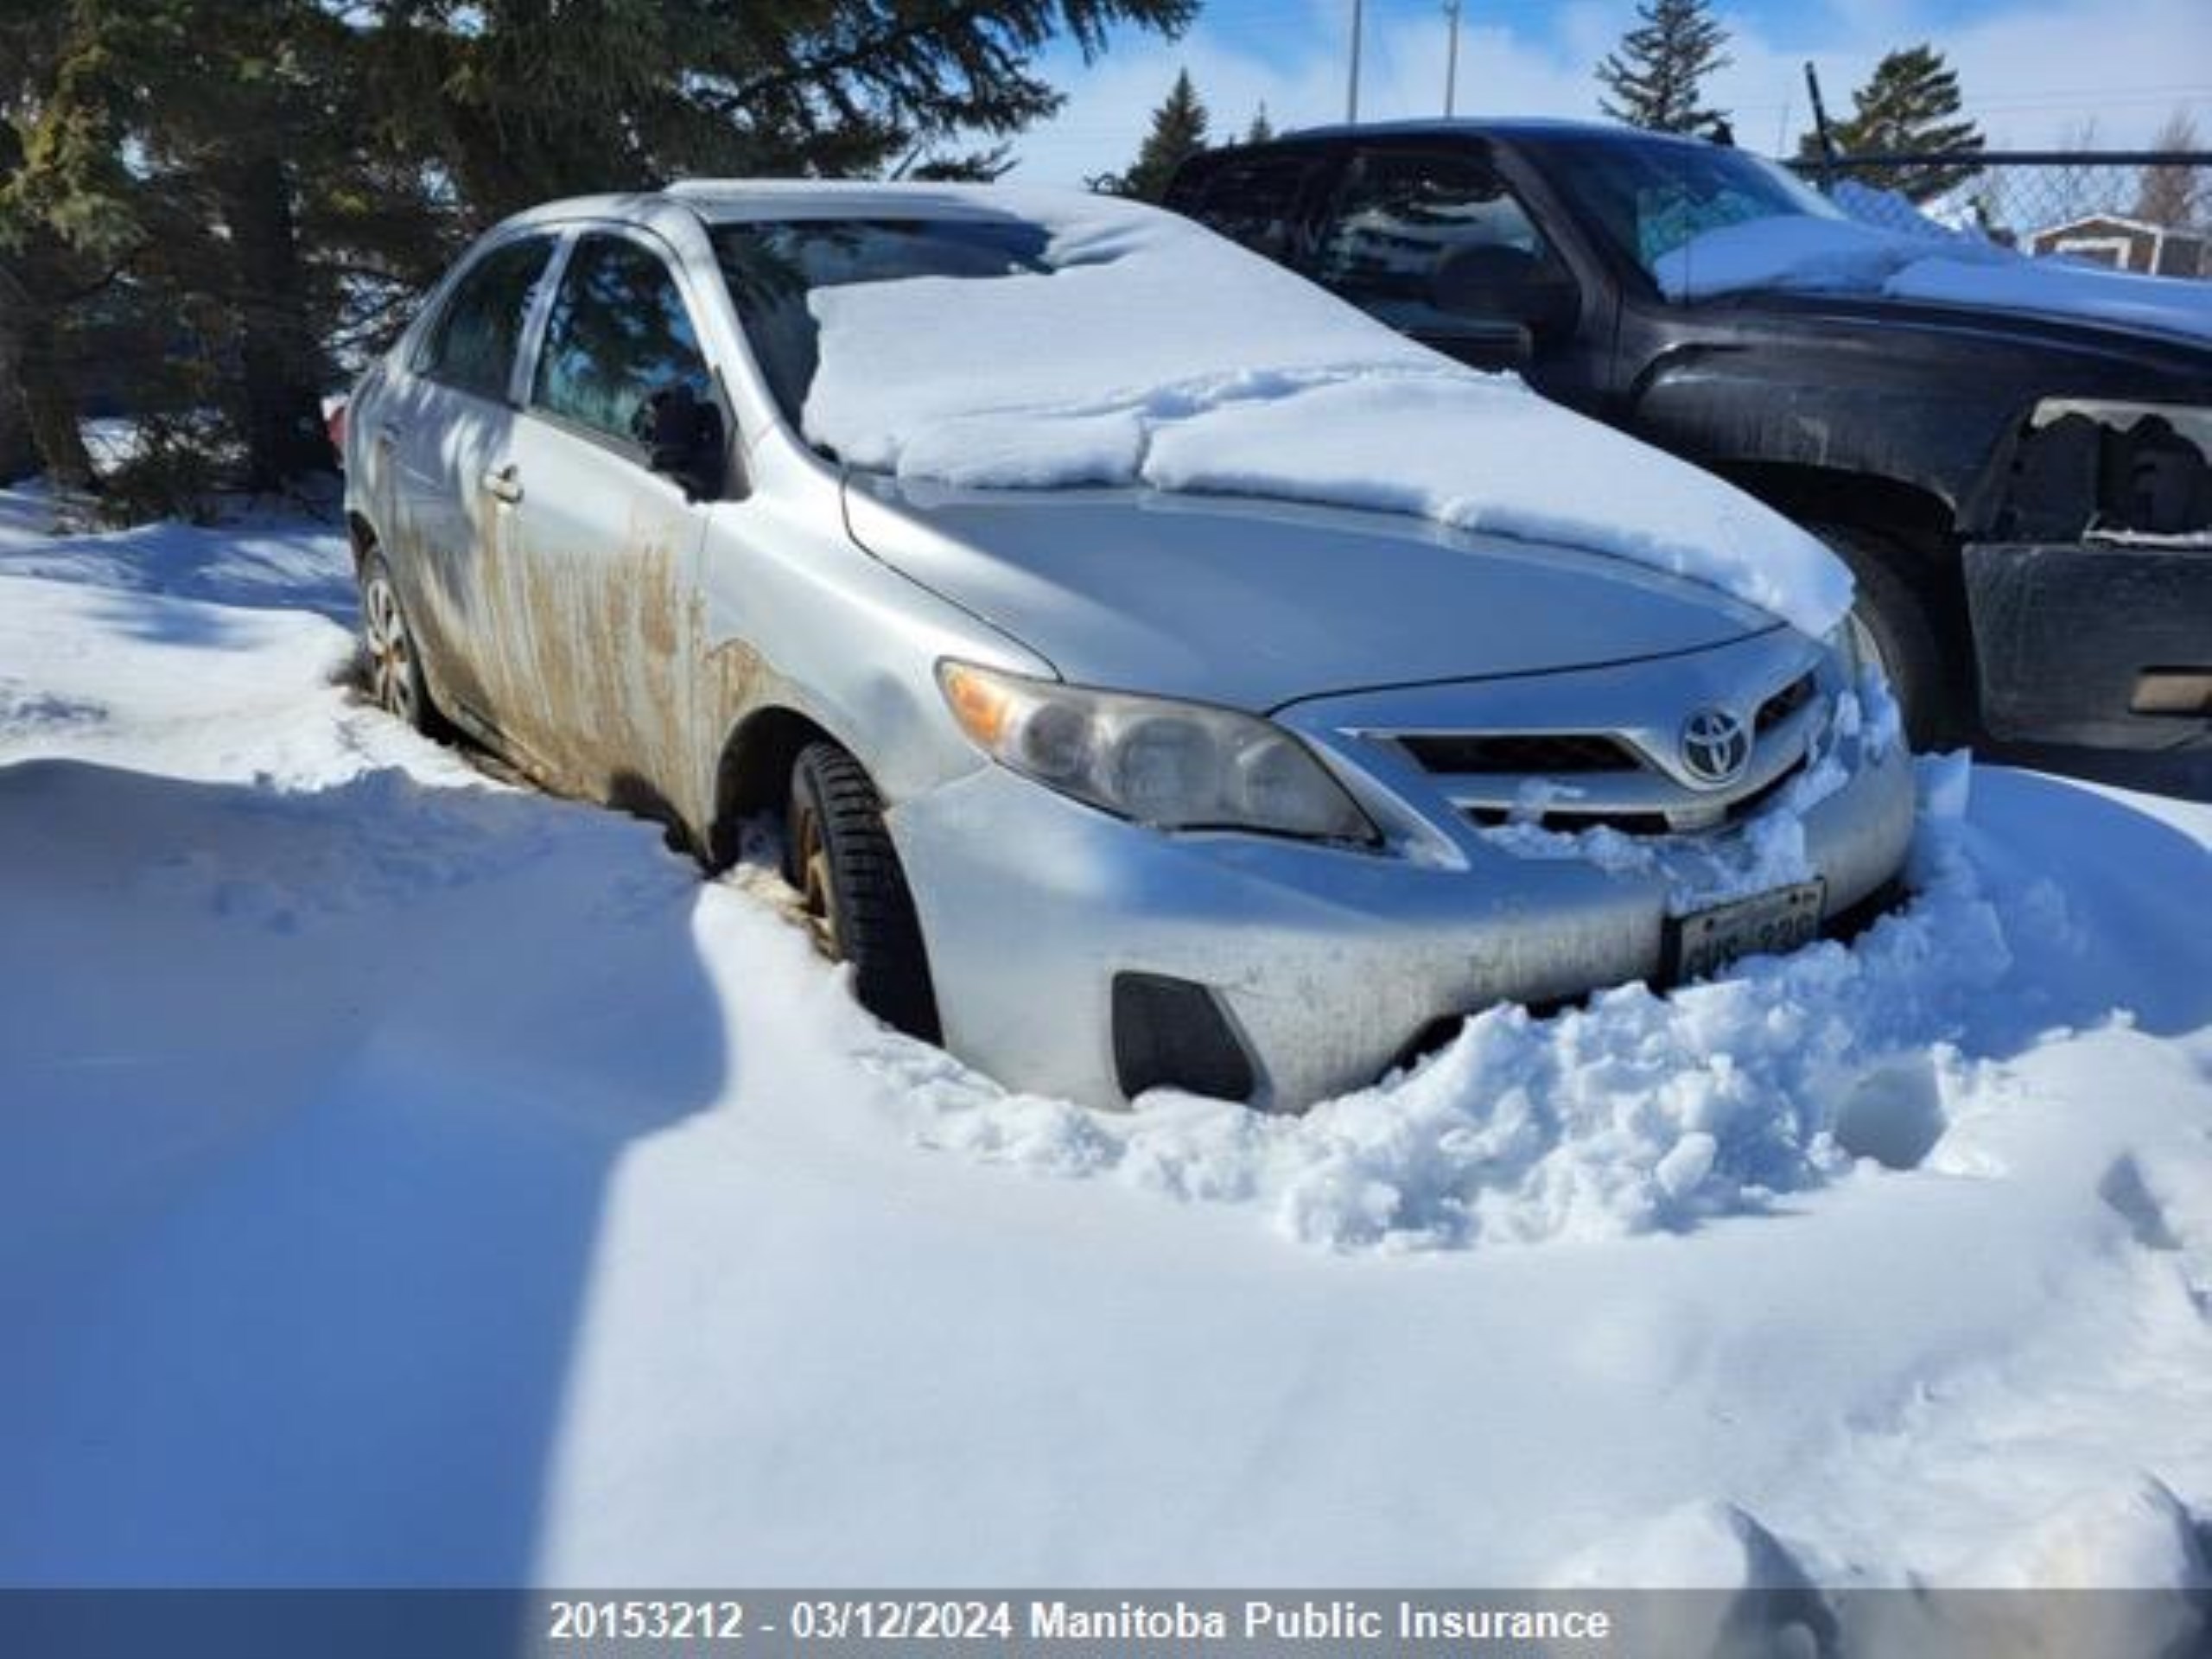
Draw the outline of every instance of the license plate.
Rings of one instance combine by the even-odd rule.
[[[1819,934],[1825,891],[1825,881],[1816,880],[1700,910],[1669,920],[1666,935],[1665,977],[1677,983],[1707,976],[1747,956],[1786,953],[1812,942]]]

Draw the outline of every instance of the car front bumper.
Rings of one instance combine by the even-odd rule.
[[[1978,658],[1984,722],[1997,737],[2113,748],[2164,750],[2212,743],[2212,541],[1969,543],[1964,550],[1964,569]]]
[[[948,1048],[1008,1086],[1106,1107],[1125,1104],[1116,1052],[1116,980],[1142,975],[1204,988],[1250,1063],[1255,1106],[1289,1110],[1375,1081],[1435,1023],[1503,1001],[1545,1001],[1658,974],[1669,911],[1683,909],[1685,874],[1662,856],[1649,868],[1609,870],[1580,858],[1530,858],[1490,848],[1470,862],[1435,862],[1244,835],[1161,833],[1122,822],[991,766],[896,808],[890,823],[918,902]],[[1894,744],[1801,814],[1805,864],[1825,880],[1824,920],[1858,906],[1897,877],[1913,833],[1914,795],[1909,758]]]

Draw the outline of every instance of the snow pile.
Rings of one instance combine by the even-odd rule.
[[[1478,374],[1426,350],[1268,262],[1168,214],[1097,198],[995,189],[988,199],[1050,229],[1049,272],[979,278],[933,277],[817,288],[808,299],[819,328],[819,364],[803,411],[806,435],[855,466],[957,486],[1007,488],[1144,484],[1167,490],[1252,494],[1416,515],[1456,527],[1597,550],[1715,584],[1817,635],[1833,627],[1850,605],[1849,573],[1815,540],[1752,499],[1674,459],[1537,397],[1514,377]]]
[[[1753,289],[1879,295],[1897,299],[2082,318],[2180,335],[2212,339],[2212,285],[2110,270],[2061,259],[2031,258],[1973,237],[1944,232],[1927,220],[1907,231],[1891,225],[1803,215],[1772,217],[1739,222],[1702,233],[1659,258],[1653,275],[1669,297],[1687,302]],[[1930,232],[1945,239],[1932,250]]]
[[[55,545],[9,531],[0,501],[0,1294],[11,1337],[0,1396],[0,1579],[12,1585],[1327,1585],[1705,1583],[1681,1631],[1849,1659],[1955,1646],[1955,1602],[1830,1598],[1832,1586],[2134,1584],[2157,1595],[2082,1604],[2073,1637],[1995,1626],[1988,1653],[2190,1651],[2212,1493],[2212,810],[1958,761],[1929,768],[1922,897],[1849,951],[1827,944],[1665,999],[1626,990],[1551,1020],[1493,1013],[1417,1071],[1290,1123],[1166,1095],[1125,1116],[1004,1096],[949,1058],[882,1031],[773,905],[766,868],[708,884],[645,823],[495,785],[334,685],[349,642],[313,605],[343,540],[327,527],[251,524],[300,554],[293,605],[176,597],[227,557],[197,531],[143,532],[129,573],[81,542],[60,578],[4,573]]]
[[[1264,1117],[1214,1102],[1155,1096],[1125,1119],[999,1090],[930,1055],[890,1060],[915,1109],[921,1141],[1057,1174],[1105,1174],[1184,1198],[1258,1205],[1288,1236],[1338,1249],[1407,1250],[1630,1235],[1767,1207],[1777,1196],[1818,1185],[1900,1142],[1896,1109],[1871,1103],[1901,1057],[1934,1052],[1937,1088],[1961,1045],[2014,1033],[2040,1000],[2020,972],[2022,953],[2041,962],[2066,948],[2070,925],[2063,893],[2047,882],[2029,882],[1993,899],[1941,808],[1929,810],[1919,861],[1923,888],[1907,912],[1878,923],[1853,949],[1827,942],[1785,958],[1752,960],[1722,980],[1658,996],[1639,984],[1599,993],[1586,1007],[1542,1020],[1514,1005],[1478,1014],[1456,1040],[1408,1076],[1319,1106],[1301,1117]],[[1955,760],[1936,766],[1933,801],[1961,804]]]

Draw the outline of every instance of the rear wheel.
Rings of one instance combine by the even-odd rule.
[[[817,741],[801,751],[794,764],[791,784],[784,874],[799,893],[820,946],[834,959],[852,964],[858,1000],[872,1013],[901,1031],[934,1042],[940,1030],[920,930],[909,889],[883,819],[881,802],[870,779],[851,756],[833,743]]]
[[[1912,747],[1920,750],[1947,748],[1962,741],[1970,727],[1970,711],[1964,665],[1946,647],[1927,599],[1899,573],[1910,553],[1884,537],[1856,527],[1825,524],[1813,528],[1853,571],[1858,592],[1853,614],[1860,627],[1862,642],[1872,645],[1899,705]]]
[[[380,553],[372,552],[364,559],[359,574],[361,624],[371,695],[376,704],[423,734],[436,735],[443,727],[429,696],[418,650],[390,570]]]

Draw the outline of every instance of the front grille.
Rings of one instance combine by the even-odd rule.
[[[1630,836],[1648,836],[1669,834],[1672,827],[1664,813],[1655,811],[1610,811],[1599,810],[1582,810],[1554,809],[1524,821],[1543,830],[1567,835],[1603,827]],[[1478,807],[1466,809],[1466,817],[1479,828],[1500,828],[1516,820],[1514,811],[1504,808]]]
[[[1724,821],[1732,824],[1751,817],[1807,769],[1810,757],[1805,754],[1758,790],[1729,804]]]
[[[1426,772],[1450,775],[1516,774],[1553,775],[1636,770],[1642,763],[1619,740],[1597,734],[1402,734],[1397,741]]]
[[[1761,738],[1814,701],[1816,689],[1814,674],[1808,672],[1767,698],[1756,711],[1754,721],[1754,738]]]
[[[1570,835],[1605,827],[1628,836],[1648,837],[1678,833],[1678,827],[1664,811],[1568,808],[1550,807],[1540,815],[1520,819],[1548,831]],[[1709,833],[1715,829],[1738,824],[1752,817],[1806,770],[1809,757],[1802,755],[1761,788],[1730,803],[1715,817],[1679,828],[1680,834]],[[1516,821],[1515,810],[1497,805],[1464,808],[1465,819],[1481,829],[1496,829]]]

